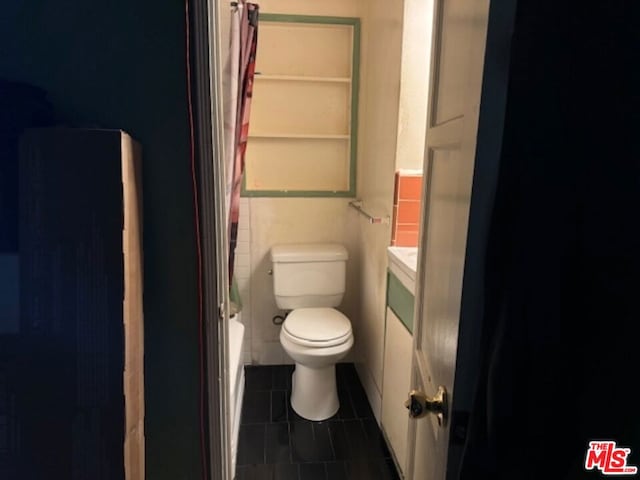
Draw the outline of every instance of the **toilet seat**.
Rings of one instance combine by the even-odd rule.
[[[335,346],[345,343],[352,335],[352,330],[350,321],[346,316],[337,310],[332,308],[302,308],[293,310],[286,318],[282,326],[282,333],[291,341],[302,346],[320,348]]]

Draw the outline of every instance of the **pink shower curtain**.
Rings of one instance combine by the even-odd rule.
[[[229,210],[229,280],[232,284],[239,215],[239,206],[244,168],[244,164],[249,128],[250,108],[253,86],[257,44],[259,5],[252,3],[238,2],[232,21],[230,63],[232,67],[232,87],[238,95],[231,95],[237,99],[237,106],[235,112],[227,112],[234,118],[233,133],[233,147],[228,156],[230,175]]]

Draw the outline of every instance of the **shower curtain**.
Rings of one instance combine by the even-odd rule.
[[[227,172],[227,217],[229,245],[229,281],[232,285],[235,253],[239,216],[239,206],[244,168],[244,161],[248,136],[251,100],[255,67],[257,44],[259,6],[254,3],[241,1],[232,3],[232,12],[230,54],[228,59],[230,97],[225,114],[225,137],[227,148],[226,158]]]

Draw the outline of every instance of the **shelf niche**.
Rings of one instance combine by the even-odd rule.
[[[260,18],[260,39],[253,92],[243,191],[243,196],[353,196],[355,192],[355,171],[359,50],[359,19],[355,18],[262,14]]]

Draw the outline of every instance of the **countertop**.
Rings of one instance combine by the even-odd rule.
[[[392,246],[388,247],[389,267],[392,272],[409,291],[415,295],[415,277],[416,279],[418,248],[416,247],[403,247]]]

